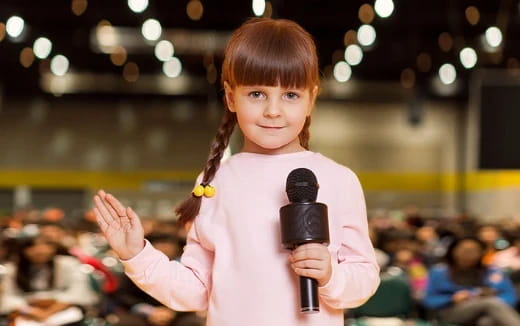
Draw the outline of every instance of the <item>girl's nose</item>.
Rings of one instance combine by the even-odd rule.
[[[278,101],[274,100],[272,100],[267,103],[265,108],[264,111],[264,116],[267,117],[277,117],[281,115],[280,106],[281,105]]]

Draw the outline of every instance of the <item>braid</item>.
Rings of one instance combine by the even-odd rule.
[[[237,122],[235,113],[233,113],[226,109],[220,125],[218,129],[214,140],[211,146],[210,153],[203,172],[202,184],[207,185],[212,181],[220,165],[223,154],[229,143],[230,137]],[[202,198],[191,195],[187,198],[176,207],[175,212],[177,216],[179,225],[183,226],[187,223],[195,219],[199,212]]]
[[[209,184],[213,179],[215,174],[219,167],[223,154],[229,143],[230,137],[233,131],[237,121],[236,118],[236,114],[228,110],[226,110],[222,119],[222,121],[215,138],[211,146],[210,154],[203,173],[203,178],[202,183],[205,185]]]
[[[311,117],[309,116],[305,119],[304,125],[299,135],[299,139],[300,143],[301,146],[308,150],[309,148],[309,144],[310,134],[309,129],[311,121]]]

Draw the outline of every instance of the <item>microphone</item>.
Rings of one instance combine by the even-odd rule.
[[[290,203],[280,208],[281,239],[284,248],[293,250],[300,245],[308,243],[320,243],[328,245],[329,241],[328,212],[325,204],[316,202],[317,193],[319,186],[315,175],[311,170],[304,168],[298,168],[290,172],[287,178],[286,185],[286,191]],[[302,313],[319,313],[318,286],[316,279],[300,276],[300,307]]]

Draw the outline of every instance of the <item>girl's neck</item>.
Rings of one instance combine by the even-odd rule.
[[[294,153],[299,152],[306,151],[308,150],[301,146],[299,142],[295,142],[295,143],[278,148],[272,149],[268,148],[264,148],[256,144],[249,142],[246,139],[242,148],[240,152],[251,153],[261,154],[266,155],[274,155]]]

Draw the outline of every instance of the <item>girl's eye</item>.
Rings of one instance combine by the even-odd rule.
[[[253,91],[249,93],[249,96],[256,99],[263,98],[263,96],[264,96],[262,92],[258,91]]]
[[[299,94],[298,94],[294,92],[288,92],[287,94],[286,92],[286,97],[291,100],[295,100],[299,98]]]

